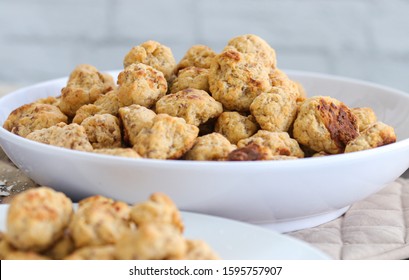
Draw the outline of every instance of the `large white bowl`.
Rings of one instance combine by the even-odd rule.
[[[374,84],[343,78],[319,74],[291,71],[287,71],[291,77],[303,84],[309,96],[318,95],[328,95],[343,101],[350,107],[368,106],[372,107],[380,120],[394,127],[399,140],[393,144],[366,151],[325,157],[300,159],[288,161],[240,162],[200,162],[169,160],[132,159],[75,151],[42,144],[27,140],[0,128],[0,144],[8,156],[22,171],[39,184],[49,186],[64,192],[75,200],[94,194],[101,194],[131,203],[145,200],[152,192],[159,191],[166,193],[173,199],[181,210],[204,213],[248,222],[261,225],[283,232],[314,226],[332,220],[345,212],[350,204],[365,198],[399,177],[409,166],[409,94]],[[0,99],[0,125],[2,125],[10,112],[19,106],[43,97],[59,95],[66,79],[58,79],[19,90]]]

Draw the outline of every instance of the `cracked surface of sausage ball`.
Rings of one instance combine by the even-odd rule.
[[[237,142],[241,140],[249,137],[256,133],[259,128],[259,126],[255,119],[252,115],[245,116],[237,112],[228,112],[224,111],[218,118],[215,125],[215,131],[221,134],[227,138],[232,144],[237,144]]]
[[[168,82],[172,80],[174,71],[176,64],[173,54],[170,48],[155,41],[150,40],[143,43],[138,46],[133,47],[124,58],[124,68],[126,68],[132,64],[137,63],[142,63],[150,66],[163,73],[164,77]]]
[[[239,52],[246,54],[251,54],[255,56],[255,60],[264,64],[265,67],[270,68],[275,68],[277,63],[276,58],[275,50],[264,40],[258,36],[251,34],[247,34],[243,35],[230,39],[228,43],[226,48],[230,48],[232,47]]]
[[[186,123],[198,126],[206,122],[210,119],[218,117],[223,111],[223,107],[221,103],[217,101],[206,92],[198,89],[188,88],[173,94],[169,94],[161,98],[156,104],[156,112],[159,114],[167,114],[175,117],[179,117],[185,119]]]
[[[162,159],[178,159],[187,151],[192,147],[198,135],[199,131],[198,127],[186,123],[186,122],[183,118],[173,117],[166,114],[158,114],[153,120],[152,126],[143,128],[135,138],[135,144],[133,148],[143,157],[147,158]]]
[[[47,104],[31,103],[19,107],[11,112],[6,120],[3,125],[4,128],[9,131],[20,136],[25,137],[30,133],[37,130],[50,127],[57,124],[61,122],[67,123],[68,119],[66,115],[61,112],[58,107]]]
[[[118,201],[113,201],[109,199],[98,198],[93,200],[88,198],[88,201],[80,203],[77,211],[69,225],[69,229],[72,237],[77,248],[88,246],[93,246],[113,244],[117,242],[126,231],[129,230],[129,216],[130,208],[126,203]]]
[[[367,107],[361,107],[357,108],[352,108],[351,110],[352,112],[357,118],[359,130],[361,132],[367,129],[368,127],[377,122],[377,118],[375,113],[371,108]]]
[[[166,94],[167,90],[167,83],[162,73],[150,66],[140,63],[136,64],[132,64],[118,75],[118,97],[122,106],[128,106],[134,104],[142,105],[149,108],[155,104],[157,100]]]
[[[170,93],[174,93],[188,88],[192,88],[202,90],[209,92],[209,85],[208,80],[209,70],[204,68],[188,67],[180,70],[177,76],[173,81],[170,89]]]
[[[100,97],[92,104],[87,104],[82,106],[77,110],[75,115],[72,121],[74,123],[80,124],[87,118],[93,116],[97,114],[110,114],[116,116],[120,107],[120,104],[117,92],[116,90],[113,90]]]
[[[293,81],[288,77],[286,73],[281,70],[277,68],[276,69],[272,69],[269,73],[270,82],[273,87],[280,87],[286,92],[293,94],[296,98],[297,103],[304,101],[306,98],[306,93],[304,89],[300,83]]]
[[[259,145],[253,142],[252,142],[247,145],[243,147],[235,149],[228,154],[227,159],[229,161],[247,161],[270,160],[280,160],[297,159],[297,157],[293,156],[277,155],[273,154],[268,146]]]
[[[73,117],[78,109],[83,105],[93,103],[101,96],[115,88],[115,85],[111,76],[102,74],[94,66],[83,64],[76,67],[71,73],[66,86],[61,91],[61,99],[59,105],[60,110],[69,117]]]
[[[72,118],[72,123],[75,123],[80,125],[84,120],[95,115],[99,114],[103,114],[108,113],[102,108],[93,104],[88,104],[81,106],[76,112],[76,113],[73,119]]]
[[[34,103],[45,104],[51,105],[59,107],[59,103],[60,103],[61,96],[56,97],[50,96],[49,97],[41,98],[35,101]]]
[[[357,118],[345,104],[333,98],[326,96],[316,96],[308,99],[300,106],[298,115],[294,123],[293,134],[294,138],[301,144],[317,152],[326,152],[332,154],[336,154],[344,152],[345,147],[349,142],[357,137],[359,133]]]
[[[209,88],[213,98],[222,103],[225,108],[229,110],[242,111],[248,111],[251,103],[254,99],[256,97],[263,92],[269,91],[271,87],[268,74],[269,70],[261,63],[254,63],[251,56],[243,54],[232,48],[226,48],[223,52],[215,57],[209,71]]]
[[[262,93],[254,99],[250,106],[250,111],[262,129],[274,132],[287,132],[295,119],[297,112],[297,108],[296,97],[292,93],[286,92],[281,87],[274,87],[267,93]]]
[[[200,68],[209,69],[212,61],[216,55],[216,54],[210,47],[203,45],[194,45],[188,49],[184,56],[178,64],[176,68],[176,73],[178,72],[182,69],[194,66]]]
[[[392,127],[381,122],[376,122],[360,133],[360,135],[346,145],[345,152],[346,153],[354,152],[364,150],[370,149],[390,144],[396,142],[396,135],[394,131],[393,127]]]
[[[212,161],[216,161],[225,160],[230,152],[236,148],[236,146],[230,143],[227,138],[222,135],[218,133],[214,132],[215,133],[208,134],[197,138],[195,143],[192,148],[188,151],[184,157],[187,160]]]
[[[131,259],[140,260],[152,260],[175,259],[181,259],[185,255],[186,249],[186,244],[184,239],[180,232],[173,226],[169,224],[155,223],[143,223],[134,231],[129,231],[117,242],[115,253],[117,259],[133,260]]]
[[[73,214],[73,206],[71,200],[62,193],[53,190],[49,188],[41,187],[28,190],[15,197],[10,204],[7,215],[7,229],[6,240],[16,248],[23,250],[39,252],[49,247],[62,236],[65,228],[68,224]]]
[[[93,104],[103,109],[105,112],[116,116],[118,113],[118,111],[121,106],[118,95],[118,91],[117,90],[113,90],[98,98]]]
[[[51,127],[35,131],[29,134],[26,138],[34,141],[55,146],[62,147],[75,150],[86,151],[92,151],[93,147],[89,141],[84,127],[74,123],[68,125],[64,123],[60,123]]]
[[[267,153],[266,157],[279,156],[291,156],[300,158],[304,158],[304,153],[299,146],[296,140],[291,138],[287,132],[272,132],[264,130],[260,130],[255,134],[248,138],[240,140],[237,144],[237,148],[242,148],[252,143],[256,144],[267,149],[263,149],[265,153]]]
[[[181,234],[184,230],[184,226],[181,215],[176,206],[174,202],[166,195],[162,193],[156,192],[151,195],[148,200],[136,204],[132,206],[130,213],[130,217],[133,222],[138,226],[147,223],[164,223],[169,224],[175,227]]]
[[[121,147],[122,143],[121,138],[121,130],[119,124],[119,120],[114,116],[110,114],[97,114],[87,118],[80,124],[84,127],[89,140],[94,149],[109,148],[116,148]]]
[[[132,146],[136,144],[136,137],[139,133],[144,127],[151,127],[153,123],[153,119],[155,118],[156,114],[155,112],[143,106],[137,105],[135,104],[127,107],[123,107],[119,109],[119,115],[124,129],[124,133],[123,137],[125,142],[130,144]]]
[[[229,161],[248,161],[267,160],[270,158],[271,154],[269,148],[265,146],[259,145],[253,142],[252,142],[244,146],[236,149],[232,151],[228,154],[227,159]]]

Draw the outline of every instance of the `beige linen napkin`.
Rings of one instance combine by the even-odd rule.
[[[323,225],[290,233],[287,234],[305,241],[316,247],[335,259],[405,259],[409,258],[409,179],[400,178],[377,193],[372,195],[366,199],[353,204],[349,210],[341,217],[333,221]]]

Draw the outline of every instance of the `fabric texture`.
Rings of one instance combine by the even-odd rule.
[[[343,259],[347,260],[362,259],[409,259],[409,179],[400,178],[390,184],[377,193],[372,195],[366,199],[353,204],[350,208],[344,215],[337,219],[322,225],[316,227],[288,233],[291,236],[307,242],[324,252],[334,259]]]

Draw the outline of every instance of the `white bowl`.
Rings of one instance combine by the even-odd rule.
[[[354,153],[315,158],[309,158],[287,161],[241,162],[200,162],[168,160],[132,159],[75,151],[47,145],[27,140],[0,128],[0,143],[6,154],[22,171],[39,184],[49,186],[64,192],[75,200],[94,194],[100,194],[131,203],[145,200],[153,191],[160,191],[166,193],[173,199],[181,210],[197,212],[229,218],[261,225],[283,232],[314,226],[331,220],[343,214],[352,203],[366,198],[397,178],[409,167],[409,94],[374,84],[343,78],[319,74],[290,71],[285,71],[294,79],[303,84],[309,96],[318,95],[329,95],[342,101],[351,107],[368,106],[373,108],[380,120],[394,127],[398,137],[397,143],[370,150]],[[11,110],[42,97],[59,95],[66,79],[58,79],[19,90],[0,99],[0,123],[1,127]]]

